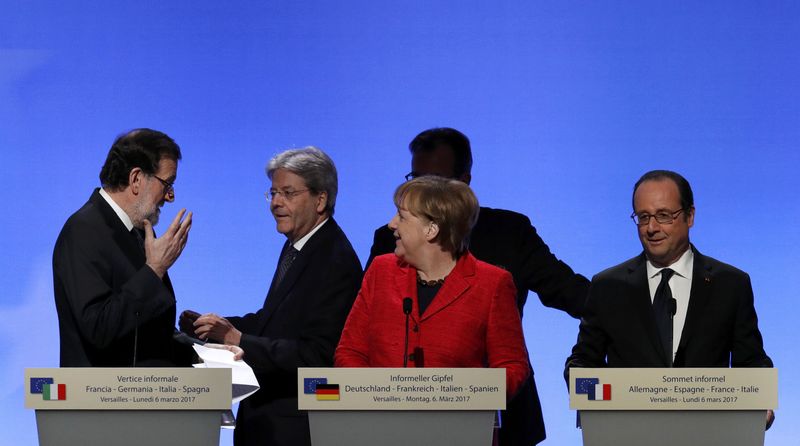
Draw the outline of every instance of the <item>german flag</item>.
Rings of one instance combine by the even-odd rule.
[[[340,388],[339,384],[317,384],[315,392],[316,398],[319,401],[340,401]]]

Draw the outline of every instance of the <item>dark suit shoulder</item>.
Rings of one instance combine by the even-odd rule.
[[[103,220],[96,203],[91,200],[89,200],[80,208],[71,215],[66,221],[64,225],[66,227],[89,225],[96,225]]]
[[[475,258],[475,265],[476,275],[482,278],[501,278],[505,276],[513,280],[511,274],[507,270]]]
[[[645,262],[643,255],[639,255],[621,263],[606,269],[594,275],[592,279],[592,283],[607,280],[617,280],[625,278],[629,273],[642,266],[643,262]]]
[[[64,224],[59,234],[56,244],[56,251],[62,243],[76,241],[85,246],[91,246],[98,243],[103,244],[114,230],[108,224],[102,213],[98,208],[98,204],[91,199],[68,218]]]
[[[485,218],[490,220],[494,220],[520,224],[530,224],[530,220],[526,215],[513,211],[504,209],[485,207],[480,207],[479,214],[479,218]]]
[[[360,270],[361,266],[356,253],[346,235],[339,225],[331,218],[309,241],[308,248],[313,251],[325,251],[330,255],[326,260],[339,263],[346,263],[356,261]],[[316,237],[317,243],[311,243]]]
[[[718,260],[714,258],[695,252],[695,262],[702,262],[703,268],[715,275],[729,276],[734,277],[734,276],[747,277],[748,275],[746,272],[736,267]]]
[[[479,215],[475,230],[479,230],[483,227],[491,228],[492,231],[498,231],[502,229],[504,231],[516,229],[518,231],[532,226],[529,218],[523,214],[508,210],[485,207],[481,207],[479,211]]]

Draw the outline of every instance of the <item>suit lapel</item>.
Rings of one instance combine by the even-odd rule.
[[[291,243],[287,240],[284,244],[282,248],[277,262],[276,267],[268,292],[267,296],[265,297],[265,301],[262,307],[265,309],[270,296],[274,293],[276,286],[276,281],[279,269],[280,269],[280,264],[284,254],[288,248]]]
[[[475,259],[467,254],[460,258],[455,267],[447,277],[441,288],[425,312],[420,319],[422,322],[448,306],[458,299],[471,287],[472,281],[475,275]]]
[[[337,227],[338,227],[331,217],[306,243],[300,251],[288,270],[280,284],[275,285],[275,275],[273,275],[273,280],[263,308],[263,316],[260,329],[262,330],[280,305],[290,296],[292,290],[297,282],[302,276],[304,271],[310,262],[320,244],[331,237]],[[281,256],[288,245],[288,240],[281,252]],[[306,280],[314,280],[314,278],[306,278]]]
[[[135,234],[128,230],[117,214],[99,193],[99,189],[95,189],[94,193],[90,196],[90,201],[98,210],[106,223],[112,230],[112,237],[117,245],[135,268],[141,268],[146,262],[145,254],[143,253]]]
[[[646,262],[646,258],[643,254],[637,258],[635,263],[628,268],[628,280],[633,290],[632,300],[631,304],[634,311],[634,320],[642,321],[644,327],[649,341],[656,352],[658,352],[664,367],[667,367],[666,357],[657,326],[651,300],[647,274]]]
[[[713,285],[713,277],[710,265],[705,261],[705,257],[701,254],[692,246],[694,254],[692,273],[692,281],[689,299],[689,303],[679,346],[678,351],[681,358],[681,363],[685,362],[682,352],[684,352],[687,344],[695,333],[702,328],[703,320],[702,316],[711,296],[711,292]]]

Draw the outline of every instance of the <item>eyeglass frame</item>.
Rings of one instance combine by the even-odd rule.
[[[674,221],[681,212],[685,212],[686,210],[682,208],[675,211],[659,211],[655,213],[657,214],[642,213],[642,216],[641,216],[634,211],[630,216],[630,217],[637,226],[645,226],[649,224],[651,218],[655,218],[656,222],[660,224],[670,224],[674,222]],[[643,215],[646,221],[642,222],[642,217]],[[661,214],[662,219],[659,219],[658,214]]]
[[[174,194],[174,181],[170,182],[154,174],[150,175],[150,176],[156,179],[161,183],[164,190],[163,195],[172,194]]]
[[[406,181],[410,181],[418,177],[423,176],[423,174],[421,174],[415,171],[412,171],[407,174],[404,177]]]
[[[306,188],[307,189],[291,190],[288,191],[272,190],[264,192],[265,197],[268,202],[273,202],[276,196],[283,196],[284,200],[288,202],[292,202],[295,197],[304,192],[312,192],[312,189]]]

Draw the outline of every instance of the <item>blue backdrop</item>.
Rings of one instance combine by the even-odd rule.
[[[53,301],[50,257],[56,236],[66,218],[89,197],[110,144],[118,133],[142,125],[166,131],[183,147],[174,205],[166,206],[162,220],[168,222],[182,206],[196,214],[188,247],[171,271],[180,307],[237,315],[255,309],[262,303],[282,243],[262,194],[269,187],[262,167],[273,154],[292,146],[317,145],[333,156],[341,176],[337,218],[365,262],[374,230],[393,216],[391,193],[410,169],[406,145],[419,130],[450,125],[471,136],[474,152],[473,186],[482,204],[527,213],[555,254],[588,277],[641,251],[629,214],[631,189],[636,178],[650,168],[668,168],[684,173],[695,189],[697,214],[691,238],[701,251],[750,272],[766,348],[780,371],[780,408],[767,444],[795,444],[800,410],[794,309],[798,291],[798,205],[795,170],[800,161],[800,3],[788,1],[752,2],[430,1],[205,1],[1,1],[0,12],[0,198],[9,212],[0,219],[0,364],[0,417],[7,426],[0,443],[36,444],[34,413],[23,409],[23,368],[58,366],[58,330]],[[551,446],[580,444],[561,373],[577,332],[577,321],[544,306],[532,295],[525,311],[525,335],[536,372]]]

